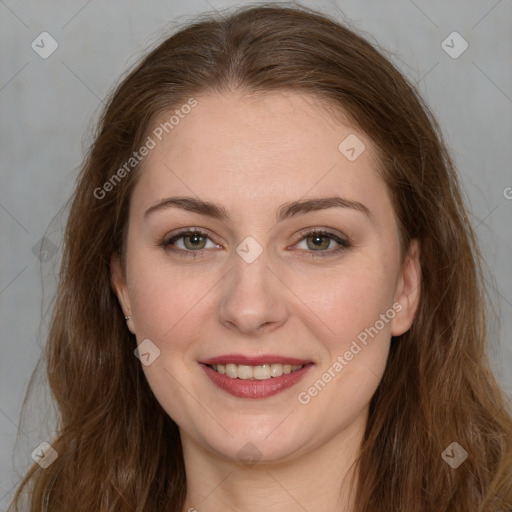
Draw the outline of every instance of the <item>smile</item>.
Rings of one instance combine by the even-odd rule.
[[[259,380],[265,380],[280,377],[283,375],[287,375],[301,369],[304,365],[296,365],[273,363],[254,366],[246,365],[231,364],[220,364],[209,366],[215,371],[222,375],[225,375],[233,379],[239,378],[237,379],[248,380],[252,379]]]
[[[213,358],[199,363],[215,387],[236,397],[243,398],[268,398],[289,389],[303,379],[306,374],[316,365],[312,362],[305,360],[274,355],[270,355],[255,357],[250,357],[239,355],[227,355]]]

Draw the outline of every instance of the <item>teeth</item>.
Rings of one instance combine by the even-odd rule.
[[[241,379],[249,379],[253,377],[253,369],[251,366],[241,365],[231,365],[237,368],[237,372],[236,376]]]
[[[254,379],[261,380],[271,379],[271,366],[267,364],[264,365],[258,366],[257,366],[253,368],[249,367],[246,368],[252,369]]]
[[[244,380],[254,379],[257,380],[264,380],[292,373],[302,368],[304,365],[293,365],[285,364],[285,365],[274,363],[276,364],[267,364],[256,366],[229,364],[224,365],[220,364],[211,366],[213,370],[214,370],[221,374],[224,374],[233,379],[238,378]]]
[[[279,364],[272,364],[270,368],[271,377],[278,377],[282,375],[283,375],[283,365]]]
[[[238,376],[238,370],[237,365],[233,364],[227,364],[225,368],[225,372],[228,377],[233,378],[237,378]]]

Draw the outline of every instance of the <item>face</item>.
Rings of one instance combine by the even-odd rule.
[[[163,138],[145,157],[141,174],[131,199],[124,270],[115,256],[112,260],[112,282],[124,312],[131,317],[127,325],[142,346],[145,374],[155,397],[180,428],[183,437],[215,455],[235,460],[244,456],[244,450],[257,450],[262,460],[279,461],[301,456],[350,432],[363,432],[369,403],[383,373],[392,335],[400,335],[410,327],[418,300],[418,248],[415,243],[402,261],[397,225],[386,187],[377,171],[377,159],[371,141],[365,135],[333,118],[311,97],[288,93],[270,93],[256,98],[233,94],[197,97],[197,105]]]

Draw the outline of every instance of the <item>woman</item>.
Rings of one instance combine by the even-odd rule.
[[[78,181],[69,217],[57,300],[47,345],[48,379],[60,412],[58,435],[43,451],[18,490],[30,489],[32,511],[340,510],[350,512],[498,511],[512,508],[512,420],[487,362],[485,308],[479,254],[460,194],[457,176],[435,120],[412,86],[373,46],[347,28],[309,9],[263,6],[241,9],[225,19],[204,19],[179,31],[146,56],[112,94]]]

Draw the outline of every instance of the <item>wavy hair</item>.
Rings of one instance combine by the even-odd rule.
[[[393,340],[386,370],[372,401],[357,468],[362,477],[356,490],[356,512],[489,512],[512,509],[512,421],[505,397],[491,372],[487,357],[486,302],[481,256],[466,212],[457,175],[436,120],[412,84],[377,47],[351,29],[326,15],[299,5],[254,4],[221,16],[206,15],[184,26],[149,52],[124,78],[110,96],[78,178],[67,223],[57,295],[44,354],[49,385],[58,410],[58,430],[51,444],[60,456],[45,470],[34,463],[21,483],[9,510],[17,511],[23,489],[30,493],[30,512],[125,512],[180,511],[185,499],[186,477],[178,428],[156,400],[133,353],[137,340],[128,330],[110,282],[109,260],[113,254],[123,254],[130,196],[137,181],[138,165],[101,198],[98,191],[145,141],[153,120],[197,95],[238,90],[249,93],[291,91],[312,95],[329,106],[334,115],[339,111],[372,140],[379,155],[379,170],[388,188],[405,251],[413,238],[421,245],[421,302],[411,329]],[[440,454],[455,440],[468,452],[468,458],[456,470],[449,466]]]

